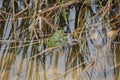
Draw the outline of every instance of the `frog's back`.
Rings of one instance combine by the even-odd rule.
[[[62,30],[58,30],[58,31],[54,33],[52,37],[51,36],[50,40],[55,41],[63,37],[64,33],[64,31]]]
[[[62,43],[60,42],[64,35],[64,30],[59,30],[55,32],[49,40],[48,42],[48,46],[53,46],[60,45]]]

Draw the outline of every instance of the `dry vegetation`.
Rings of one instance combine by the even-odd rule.
[[[120,39],[119,35],[120,27],[120,4],[119,0],[62,0],[1,0],[0,3],[0,79],[3,80],[15,79],[24,80],[47,80],[51,79],[52,80],[56,80],[59,78],[69,80],[80,80],[78,79],[84,80],[88,80],[92,79],[90,75],[94,75],[93,80],[97,80],[96,79],[99,75],[99,71],[103,70],[103,72],[111,70],[117,67],[119,67],[120,63],[119,64],[120,58],[119,60],[120,55],[115,53],[120,53],[119,43]],[[64,35],[63,40],[64,44],[58,45],[60,46],[48,47],[46,43],[55,32],[60,30],[64,30]],[[108,61],[115,60],[116,66],[109,67],[109,63]],[[113,53],[119,58],[114,59],[112,54],[109,53]],[[64,69],[62,71],[59,65],[63,65]],[[102,65],[102,69],[98,66],[98,65]],[[93,69],[93,72],[88,70]],[[59,62],[63,60],[63,63]],[[63,57],[60,56],[65,56]]]

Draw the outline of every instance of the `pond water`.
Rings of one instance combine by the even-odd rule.
[[[119,32],[116,40],[112,40],[106,36],[106,31],[109,31],[109,24],[105,21],[106,22],[98,20],[102,17],[98,16],[94,18],[91,18],[91,14],[89,10],[85,15],[87,20],[86,21],[84,26],[82,26],[84,21],[78,19],[79,24],[76,22],[76,15],[78,15],[77,17],[80,18],[80,15],[84,15],[79,12],[78,11],[77,1],[73,6],[72,3],[73,2],[63,5],[66,7],[60,8],[61,4],[59,7],[56,3],[56,5],[52,5],[52,0],[51,1],[51,5],[45,5],[43,0],[39,1],[41,0],[35,0],[37,1],[32,0],[28,1],[20,0],[11,1],[13,0],[6,1],[8,0],[0,0],[0,80],[120,80],[120,53],[119,36]],[[50,38],[58,29],[63,29],[65,33],[61,40],[59,38],[60,44],[60,45],[49,47],[46,43]],[[92,6],[93,12],[97,14],[99,10],[94,5]],[[40,6],[44,4],[42,13],[37,11],[42,7]],[[72,6],[68,7],[64,5],[72,5]],[[47,11],[46,8],[44,10],[44,6],[47,7]],[[77,27],[75,25],[81,26],[76,28]],[[35,5],[39,3],[40,5]],[[51,7],[53,6],[57,8],[55,8]],[[57,43],[56,41],[53,43]],[[59,36],[59,34],[56,35]]]

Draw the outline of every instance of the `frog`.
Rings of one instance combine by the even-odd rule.
[[[49,39],[47,42],[47,45],[50,47],[60,46],[62,43],[62,41],[64,37],[64,30],[57,30]]]

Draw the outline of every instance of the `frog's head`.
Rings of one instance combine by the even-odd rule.
[[[64,35],[64,30],[59,30],[58,33],[62,38]]]

